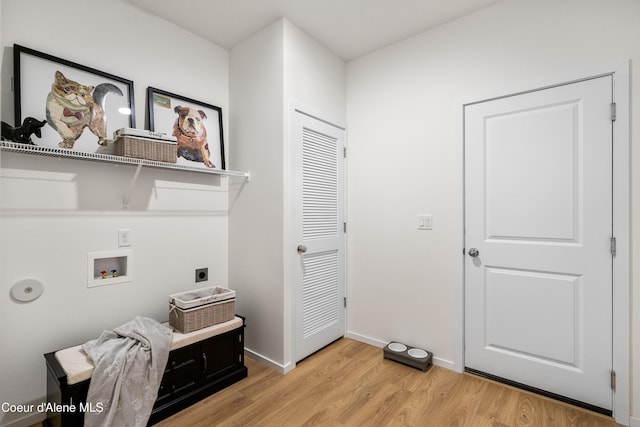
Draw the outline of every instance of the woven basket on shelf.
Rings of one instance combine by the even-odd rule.
[[[137,158],[156,161],[172,163],[176,163],[177,159],[177,143],[175,142],[127,136],[121,136],[114,141],[114,154],[120,156]]]

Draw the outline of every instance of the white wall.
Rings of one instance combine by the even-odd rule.
[[[0,70],[3,70],[4,58],[4,56],[0,50]],[[3,44],[2,31],[0,31],[0,46],[4,46]],[[2,7],[0,7],[0,22],[2,22]],[[2,117],[2,102],[0,102],[0,117]],[[2,79],[0,79],[0,93],[2,93]]]
[[[232,189],[229,228],[230,286],[238,293],[236,311],[247,317],[247,327],[245,333],[246,348],[278,366],[284,366],[284,271],[282,247],[283,235],[283,155],[282,151],[283,131],[283,31],[282,22],[278,21],[232,49],[230,53],[230,132],[234,140],[230,147],[230,168],[251,171],[251,182],[243,187]]]
[[[251,182],[231,197],[230,224],[230,284],[239,293],[238,312],[247,315],[246,347],[253,354],[281,372],[286,372],[294,367],[292,337],[294,331],[291,281],[289,272],[292,249],[288,231],[290,202],[288,187],[289,166],[288,115],[291,100],[303,104],[343,122],[346,114],[345,95],[345,63],[286,19],[281,19],[232,49],[230,53],[230,83],[231,129],[234,143],[230,146],[232,167],[251,171]]]
[[[285,95],[285,104],[292,100],[300,104],[308,106],[330,119],[343,122],[346,118],[346,66],[345,62],[319,42],[311,37],[301,29],[284,18],[284,55],[285,67],[284,71]]]
[[[461,188],[458,108],[461,102],[551,82],[589,75],[592,70],[621,64],[629,58],[634,62],[632,79],[638,82],[640,75],[637,64],[640,60],[640,3],[632,0],[538,1],[515,0],[500,3],[350,62],[347,67],[347,116],[349,128],[349,277],[349,328],[352,335],[380,343],[395,339],[432,350],[441,365],[454,366],[458,276],[462,248],[459,241]],[[633,375],[632,414],[640,415],[640,286],[640,278],[633,277]],[[416,214],[433,214],[433,231],[417,231]],[[640,176],[633,174],[633,211],[640,209]],[[640,112],[632,107],[632,144],[638,142]],[[640,231],[636,225],[632,235],[634,252],[640,250]],[[632,104],[640,101],[640,87],[633,83]],[[633,150],[632,166],[640,169],[640,152]],[[640,261],[636,258],[632,269],[640,269]]]
[[[44,353],[83,342],[138,315],[150,316],[164,322],[168,317],[167,294],[200,286],[194,283],[194,268],[208,267],[210,278],[204,285],[228,285],[228,197],[225,180],[205,175],[186,172],[144,169],[133,191],[129,209],[124,211],[121,205],[135,171],[132,167],[72,160],[44,158],[3,152],[0,167],[0,330],[0,359],[3,365],[0,375],[0,401],[14,404],[41,403],[46,397]],[[224,129],[228,125],[228,52],[173,25],[150,15],[122,0],[61,0],[44,2],[37,0],[4,0],[0,3],[2,54],[2,120],[13,124],[13,94],[9,91],[12,71],[11,46],[16,43],[133,80],[135,85],[137,127],[144,128],[146,107],[145,89],[152,86],[223,107]],[[87,289],[87,252],[117,249],[117,228],[132,229],[134,281],[129,284]],[[28,304],[19,304],[9,299],[9,289],[17,280],[33,276],[43,282],[45,290],[40,299]],[[0,413],[0,425],[7,425],[29,414]],[[195,53],[188,65],[180,63],[176,54],[186,47]],[[40,414],[22,424],[44,417]]]

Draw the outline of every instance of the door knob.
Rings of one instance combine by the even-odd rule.
[[[468,254],[472,257],[477,257],[479,254],[479,252],[477,248],[470,248],[468,252]]]
[[[306,252],[307,251],[307,247],[303,245],[298,245],[297,248],[297,252],[301,254]]]

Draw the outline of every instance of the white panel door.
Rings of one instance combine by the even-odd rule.
[[[612,365],[612,257],[610,241],[612,233],[612,123],[609,115],[612,98],[612,77],[606,76],[465,106],[465,365],[468,370],[484,373],[607,410],[612,410],[613,397],[610,380]]]
[[[344,222],[344,129],[296,110],[292,118],[292,180],[295,185],[294,193],[295,205],[293,214],[294,232],[294,243],[292,247],[295,308],[295,346],[296,362],[345,335],[345,245]]]

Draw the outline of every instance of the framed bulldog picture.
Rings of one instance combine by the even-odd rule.
[[[222,108],[148,86],[147,93],[147,98],[149,117],[149,127],[151,131],[172,135],[177,138],[177,164],[208,169],[226,169],[224,154],[222,115]]]
[[[46,121],[42,128],[40,137],[35,137],[31,140],[35,145],[62,149],[104,154],[113,154],[114,150],[112,142],[114,131],[124,127],[135,127],[134,100],[133,82],[117,76],[25,47],[16,44],[13,49],[14,61],[14,97],[16,126],[20,126],[26,118],[33,118],[39,122]]]

